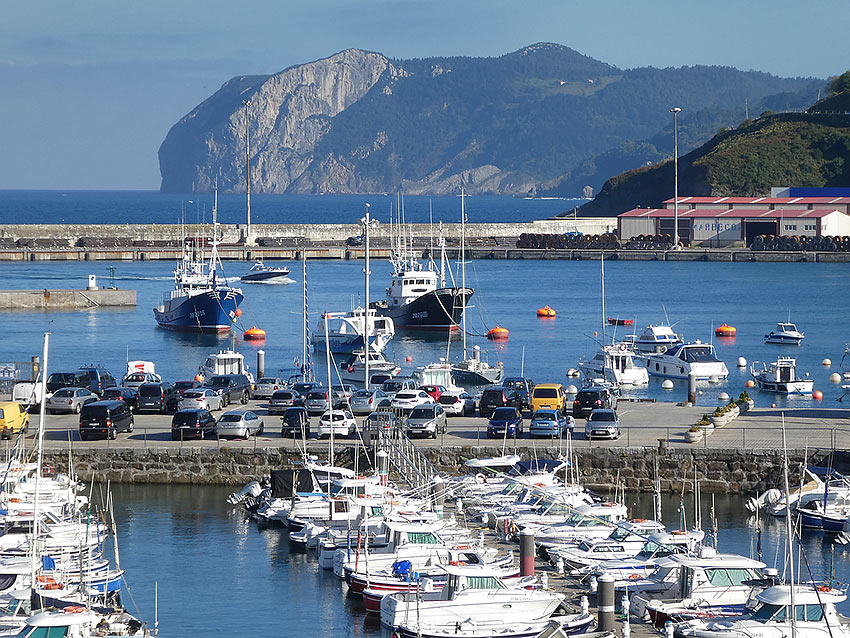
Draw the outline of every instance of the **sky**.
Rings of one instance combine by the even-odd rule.
[[[436,56],[498,56],[536,42],[555,42],[620,68],[722,65],[780,75],[826,78],[844,72],[850,64],[850,11],[845,0],[822,0],[807,3],[788,0],[725,0],[668,2],[659,0],[281,0],[147,0],[140,2],[113,0],[29,0],[25,2],[0,1],[0,189],[42,189],[157,190],[160,184],[157,150],[171,126],[233,76],[272,73],[353,47],[376,51],[397,59]]]

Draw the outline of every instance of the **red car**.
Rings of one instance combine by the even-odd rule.
[[[418,388],[418,389],[424,392],[430,396],[435,403],[439,401],[440,396],[446,391],[445,387],[441,385],[424,385]]]
[[[200,381],[194,380],[190,381],[177,381],[174,385],[177,392],[180,397],[182,397],[184,392],[191,389],[201,388],[203,384]]]

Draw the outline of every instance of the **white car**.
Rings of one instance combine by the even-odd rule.
[[[256,382],[253,394],[255,398],[270,398],[277,390],[286,388],[284,381],[280,378],[276,377],[262,377]]]
[[[391,408],[407,412],[418,406],[427,403],[431,403],[433,398],[423,391],[419,390],[403,390],[396,393],[391,403]]]
[[[196,388],[185,391],[178,404],[179,410],[188,409],[205,409],[209,411],[220,410],[224,407],[224,398],[211,388]]]
[[[332,429],[335,437],[340,436],[352,437],[356,432],[356,420],[350,411],[346,410],[332,410],[324,412],[319,420],[317,432],[317,439],[329,438]]]
[[[137,372],[126,375],[121,385],[124,387],[131,387],[137,389],[142,385],[148,383],[161,383],[162,379],[161,376],[155,373],[147,372]]]
[[[438,402],[444,409],[448,416],[461,416],[474,415],[475,411],[475,400],[469,393],[463,390],[442,392]]]

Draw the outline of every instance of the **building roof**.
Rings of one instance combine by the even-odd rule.
[[[771,205],[794,204],[833,205],[837,204],[850,205],[850,197],[728,197],[678,197],[679,204],[693,205],[698,204],[728,204],[733,206],[737,204],[750,205]],[[662,203],[666,204],[674,204],[674,198],[669,198]]]
[[[742,219],[765,218],[822,218],[833,213],[844,214],[841,210],[827,208],[811,209],[768,209],[731,208],[727,209],[680,209],[678,214],[680,218],[727,218]],[[636,208],[619,215],[618,217],[631,218],[635,217],[666,218],[673,217],[674,209],[658,209]]]

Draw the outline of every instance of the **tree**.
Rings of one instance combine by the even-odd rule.
[[[847,71],[840,75],[831,78],[828,86],[831,96],[843,92],[850,91],[850,71]]]

